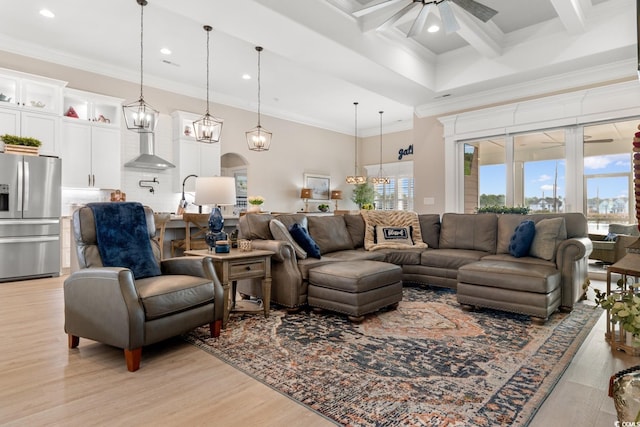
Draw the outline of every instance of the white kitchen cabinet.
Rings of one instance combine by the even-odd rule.
[[[62,176],[62,187],[81,188],[119,189],[121,185],[121,134],[120,129],[96,123],[76,121],[72,119],[64,119],[62,126],[62,156],[63,161]]]
[[[60,152],[59,139],[62,90],[66,82],[37,76],[5,69],[0,69],[0,134],[8,134],[35,138],[41,141],[40,154],[57,156]],[[0,142],[0,148],[4,149],[3,143]]]
[[[220,161],[220,154],[221,152],[220,143],[203,143],[195,140],[193,128],[193,121],[199,119],[201,115],[179,111],[175,111],[172,115],[174,160],[177,170],[174,174],[174,191],[178,192],[182,192],[182,183],[185,177],[191,174],[194,174],[200,177],[209,176],[220,176],[221,172]],[[188,179],[185,185],[185,191],[191,192],[195,191],[195,179]]]
[[[62,141],[61,156],[63,160],[62,183],[63,187],[80,188],[86,188],[119,189],[121,185],[121,137],[120,120],[122,99],[73,89],[65,88],[63,96]],[[69,117],[70,110],[78,117]]]

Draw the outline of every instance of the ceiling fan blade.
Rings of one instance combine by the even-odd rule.
[[[406,6],[384,22],[376,29],[381,30],[386,29],[390,27],[402,17],[412,9],[422,3],[412,1],[412,3]]]
[[[392,5],[407,0],[389,0],[369,6],[366,6],[363,8],[353,12],[352,15],[355,17],[361,17]]]
[[[499,12],[474,0],[450,0],[454,3],[483,22],[486,22],[493,18],[493,17]]]
[[[422,8],[407,34],[407,37],[413,37],[421,33],[423,29],[429,14],[433,5],[432,2],[428,4],[423,4]]]
[[[440,15],[444,28],[446,34],[457,32],[460,28],[451,6],[447,0],[437,4]]]

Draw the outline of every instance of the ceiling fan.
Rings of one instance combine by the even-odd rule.
[[[458,31],[460,28],[450,3],[454,3],[483,22],[487,22],[497,14],[497,11],[474,0],[388,0],[354,11],[352,16],[360,17],[391,6],[400,3],[411,2],[382,23],[378,28],[385,29],[391,26],[405,15],[417,7],[421,8],[420,9],[406,37],[413,37],[421,33],[423,29],[429,14],[437,7],[445,32],[448,34]]]

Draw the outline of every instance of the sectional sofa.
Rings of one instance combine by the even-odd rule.
[[[355,215],[334,215],[322,216],[299,214],[280,215],[250,214],[241,217],[239,223],[239,238],[251,239],[254,248],[267,249],[276,253],[272,258],[272,302],[292,309],[307,304],[310,272],[317,267],[346,261],[371,260],[395,264],[401,267],[403,285],[423,284],[457,289],[458,301],[467,309],[484,307],[529,315],[544,322],[556,309],[570,310],[584,294],[582,286],[587,278],[587,261],[592,249],[585,216],[580,213],[524,215],[504,214],[419,214],[397,211],[363,211]],[[521,257],[511,256],[509,248],[516,227],[525,220],[534,221],[537,233],[534,239],[546,239],[546,249]],[[320,249],[320,259],[306,255],[287,232],[294,223],[304,227]],[[387,225],[405,227],[411,233],[411,242],[396,243],[376,240],[376,231]],[[238,283],[238,291],[250,295],[260,295],[259,281],[246,280]]]

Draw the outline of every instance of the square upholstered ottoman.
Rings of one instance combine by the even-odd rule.
[[[348,315],[351,321],[362,321],[365,314],[371,313],[384,307],[396,304],[402,300],[402,267],[383,262],[367,260],[331,263],[311,269],[309,273],[308,304],[312,307],[334,311]]]

